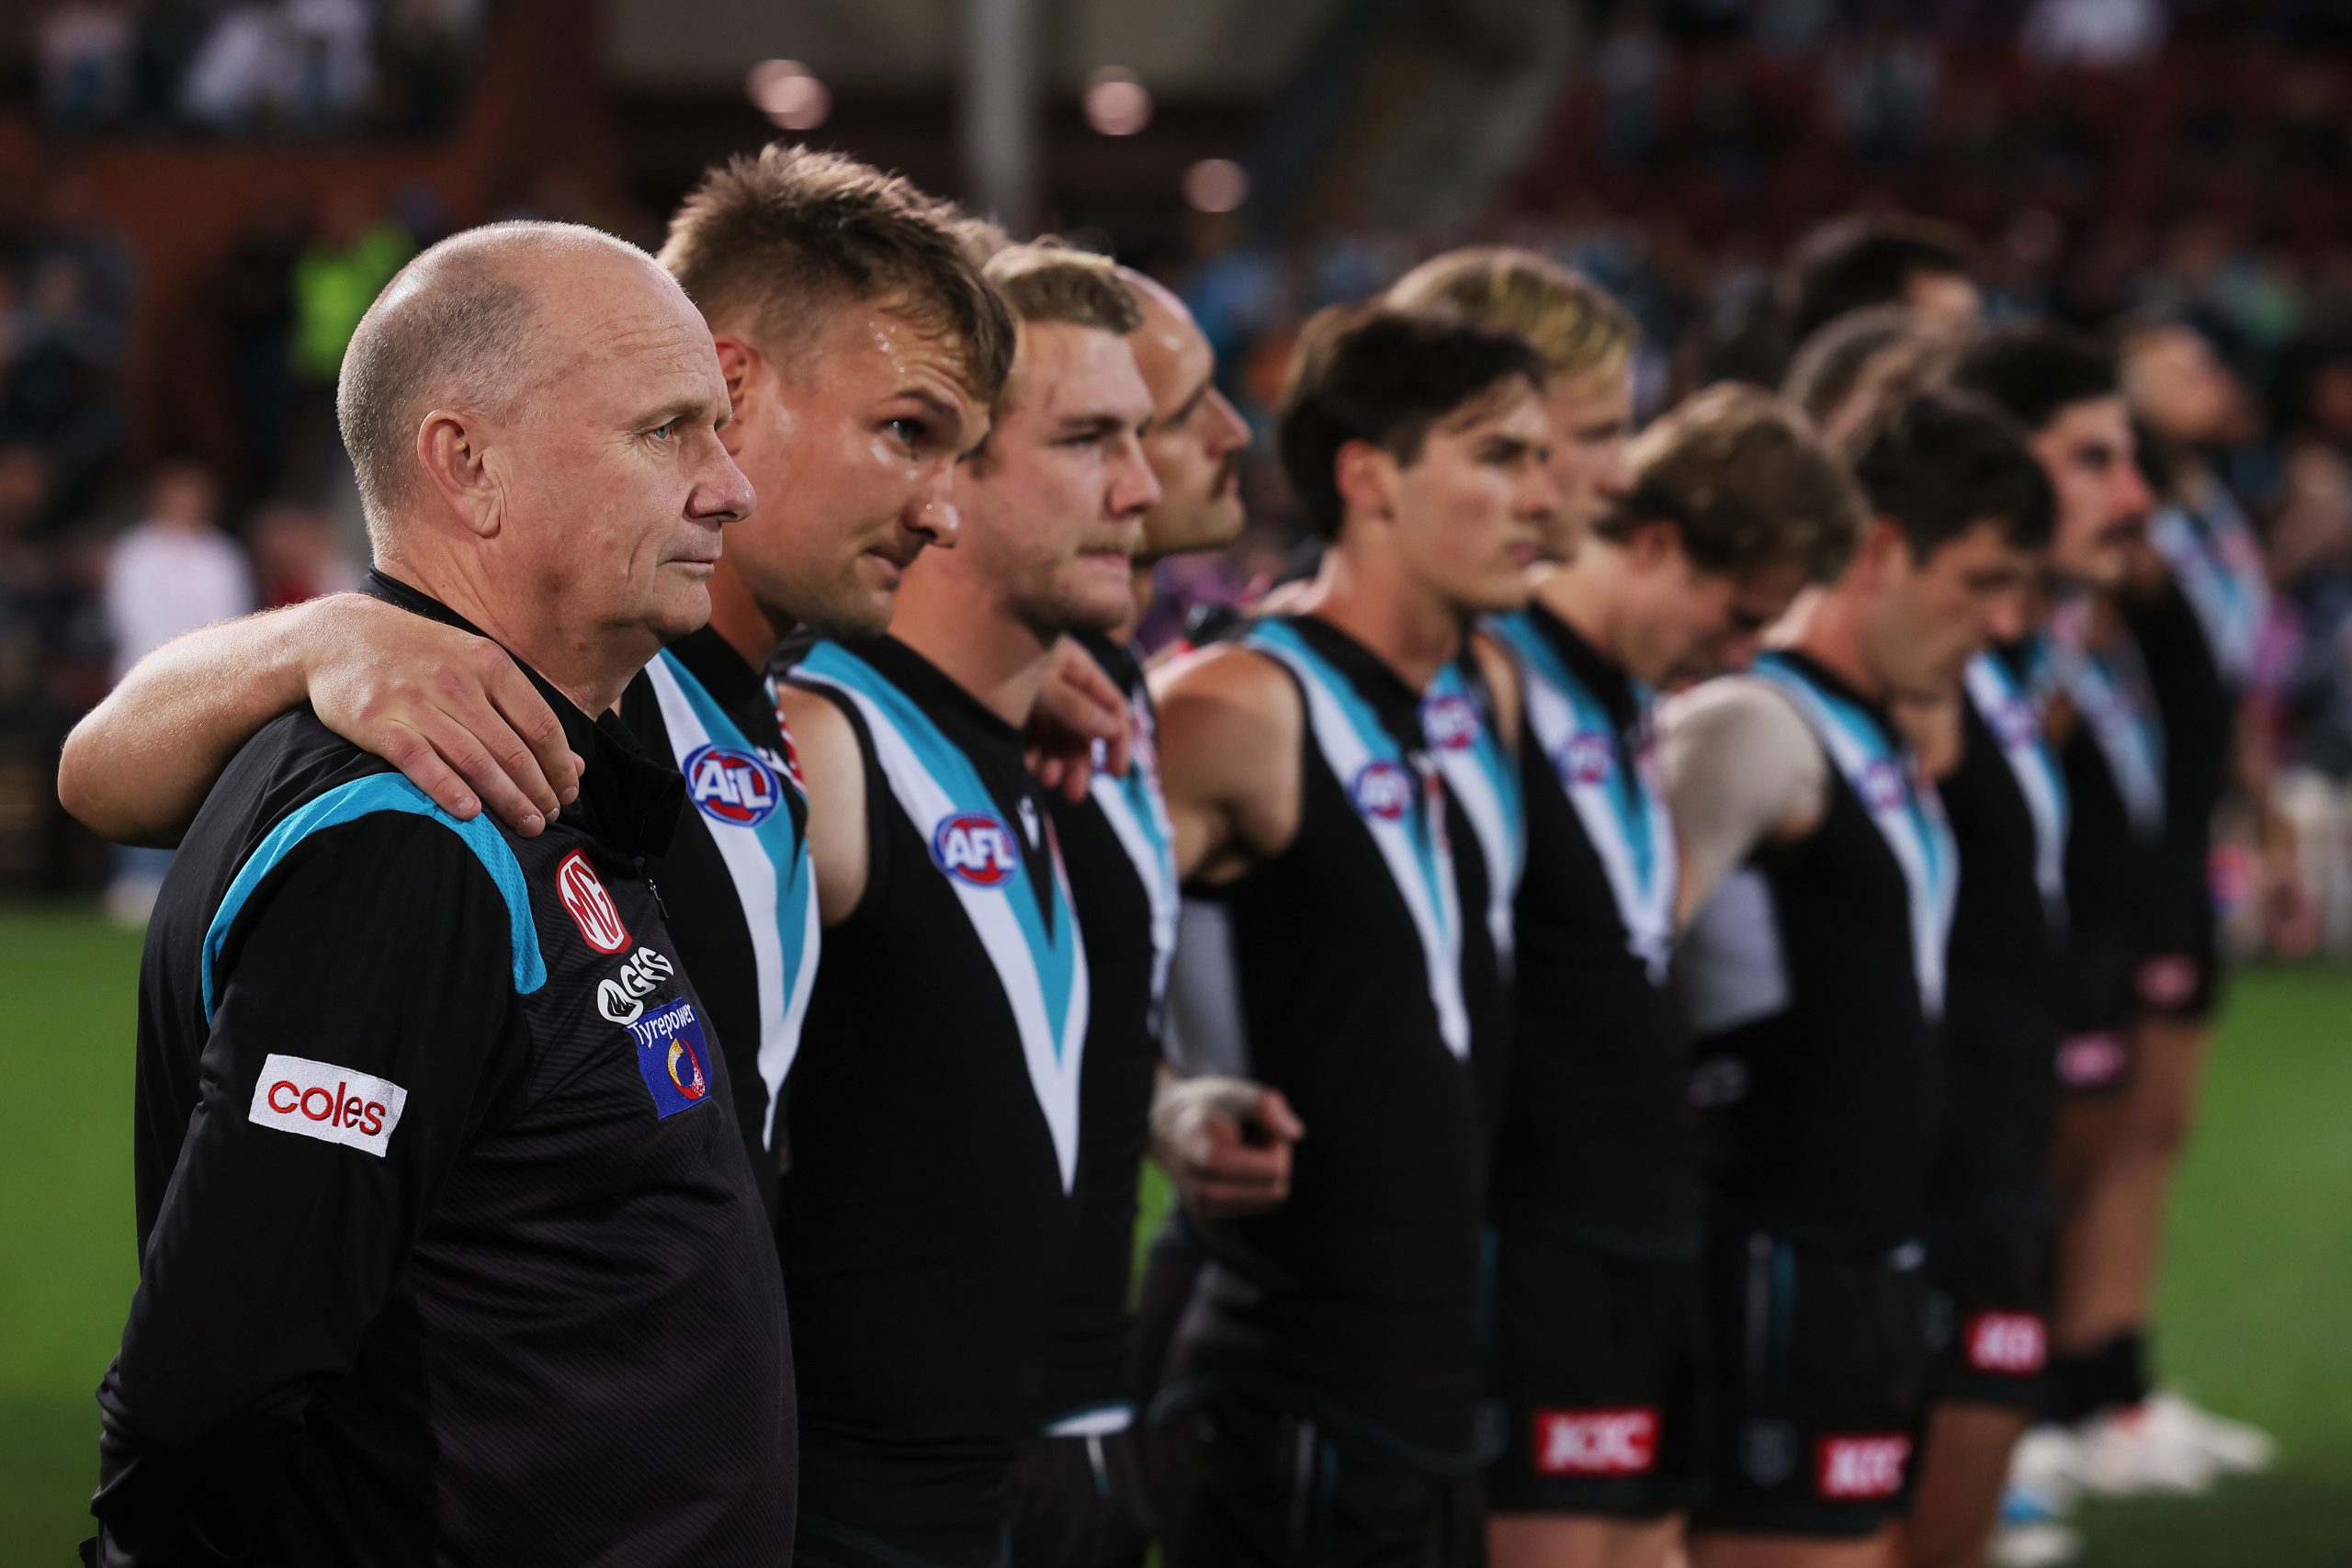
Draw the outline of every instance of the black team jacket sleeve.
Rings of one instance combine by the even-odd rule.
[[[299,710],[269,724],[232,761],[190,829],[158,903],[141,967],[135,1128],[141,1278],[119,1354],[101,1388],[100,1532],[84,1560],[113,1568],[234,1562],[262,1568],[490,1563],[764,1565],[788,1561],[796,1506],[790,1375],[775,1244],[732,1115],[726,1062],[644,869],[678,823],[683,785],[610,715],[593,721],[534,675],[586,766],[579,799],[535,840],[447,817],[413,787]],[[446,608],[379,575],[369,591],[424,615],[454,621]]]
[[[315,1390],[348,1373],[461,1148],[492,1100],[512,1093],[525,1049],[512,979],[506,907],[487,869],[456,835],[428,817],[382,812],[303,839],[243,916],[200,1066],[199,1096],[172,1180],[146,1237],[141,1275],[119,1357],[102,1387],[104,1483],[96,1503],[116,1561],[221,1562],[261,1527],[251,1511],[274,1495]],[[377,1141],[357,1148],[276,1124],[272,1095],[306,1133],[345,1118],[362,1140],[378,1124]],[[283,1068],[296,1055],[348,1070],[334,1076]],[[324,1089],[342,1084],[334,1110],[314,1121],[303,1110],[325,1110]],[[399,1086],[402,1100],[357,1083],[363,1077]]]

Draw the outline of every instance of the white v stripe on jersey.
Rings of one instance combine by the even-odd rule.
[[[2063,779],[2044,740],[2038,712],[1997,656],[1986,651],[1972,660],[1964,675],[1968,695],[1996,739],[2029,809],[2034,826],[2036,882],[2052,920],[2063,920],[2064,908],[2064,859],[2069,806]]]
[[[1754,671],[1793,699],[1893,852],[1908,886],[1916,977],[1924,1011],[1932,1019],[1942,1015],[1950,935],[1957,896],[1957,852],[1935,789],[1919,775],[1908,753],[1893,749],[1874,723],[1846,700],[1819,687],[1809,676],[1774,655],[1758,659]]]
[[[1157,772],[1145,759],[1156,756],[1156,739],[1149,703],[1139,697],[1130,702],[1130,720],[1136,730],[1134,758],[1124,779],[1096,770],[1090,784],[1091,795],[1129,856],[1148,894],[1154,958],[1150,997],[1155,1025],[1164,1006],[1176,943],[1181,898],[1173,851],[1173,833]]]
[[[1264,622],[1250,631],[1247,643],[1278,659],[1299,679],[1315,742],[1344,792],[1376,761],[1405,768],[1419,784],[1419,800],[1394,820],[1358,812],[1399,890],[1423,947],[1429,988],[1443,1043],[1456,1058],[1467,1059],[1472,1042],[1463,985],[1458,895],[1442,816],[1442,784],[1427,755],[1407,759],[1361,699],[1293,630],[1278,622]],[[1361,721],[1350,714],[1351,705],[1362,714]]]
[[[1021,1038],[1032,1086],[1054,1144],[1065,1192],[1074,1188],[1080,1141],[1080,1084],[1091,1001],[1084,943],[1061,861],[1046,838],[1057,905],[1072,945],[1059,1036],[1052,1025],[1045,974],[1009,898],[1031,897],[1025,886],[979,887],[956,876],[946,878],[996,971]],[[813,655],[795,670],[794,679],[842,692],[856,705],[876,750],[876,758],[899,806],[922,833],[953,816],[988,806],[986,800],[959,800],[921,759],[917,747],[858,682],[841,678],[831,660]],[[836,654],[843,666],[854,664],[862,679],[888,682],[843,651],[824,644],[818,652]],[[1023,875],[1036,875],[1038,856],[1023,850]],[[953,748],[942,736],[936,743]]]
[[[761,1126],[771,1130],[785,1081],[797,1055],[822,942],[814,876],[803,846],[792,842],[791,814],[780,809],[758,829],[710,825],[709,830],[740,902],[753,954],[762,1027],[757,1061],[766,1097]],[[647,666],[678,766],[706,744],[754,749],[699,687],[688,689],[693,676],[665,650]],[[793,788],[781,765],[775,769],[783,788]],[[718,724],[727,725],[726,734],[711,733]]]

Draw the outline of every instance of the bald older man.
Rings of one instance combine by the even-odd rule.
[[[679,819],[682,784],[608,713],[656,649],[706,622],[722,526],[750,510],[752,492],[721,443],[729,390],[702,316],[642,252],[582,228],[526,223],[469,231],[412,262],[363,320],[345,359],[338,403],[379,564],[369,591],[413,615],[478,630],[511,653],[584,763],[577,800],[534,838],[457,817],[302,710],[274,720],[237,754],[190,829],[152,927],[141,982],[136,1138],[141,1272],[120,1350],[99,1392],[105,1431],[90,1563],[775,1563],[789,1561],[794,1500],[781,1289],[773,1245],[730,1111],[725,1062],[642,871]],[[616,970],[643,1007],[623,1025],[597,1005]]]

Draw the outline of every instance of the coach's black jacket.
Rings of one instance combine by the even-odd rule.
[[[97,1564],[783,1563],[793,1531],[793,1438],[778,1263],[734,1121],[721,1053],[677,958],[641,859],[665,843],[682,804],[677,774],[640,753],[616,718],[593,722],[541,682],[586,770],[579,801],[537,840],[457,820],[302,711],[271,723],[233,761],[190,830],[150,929],[141,982],[136,1135],[141,1274],[119,1353],[103,1382],[100,1537],[84,1554]],[[402,585],[377,578],[372,590],[423,615],[456,617]]]

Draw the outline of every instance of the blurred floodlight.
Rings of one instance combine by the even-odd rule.
[[[1193,164],[1182,175],[1182,187],[1186,203],[1197,210],[1209,213],[1224,213],[1238,209],[1249,195],[1249,178],[1239,164],[1225,159],[1205,159]]]
[[[785,60],[767,60],[756,64],[748,74],[747,89],[752,101],[773,123],[788,130],[808,130],[821,125],[831,113],[830,89],[801,62]]]
[[[1149,93],[1130,72],[1114,66],[1102,68],[1091,74],[1082,101],[1085,118],[1092,130],[1106,136],[1128,136],[1141,131],[1150,121],[1153,105]]]

